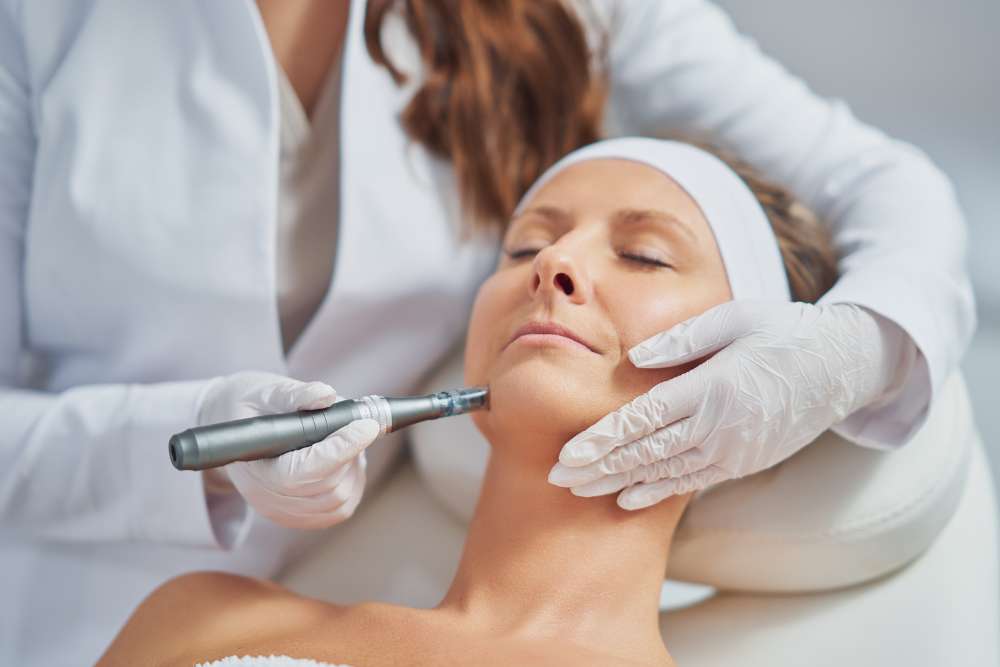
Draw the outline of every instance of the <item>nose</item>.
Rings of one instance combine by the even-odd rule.
[[[538,251],[533,266],[533,274],[530,289],[533,297],[554,298],[566,298],[570,303],[581,304],[589,300],[590,284],[586,269],[581,260],[572,252],[572,248],[563,247],[558,243]]]

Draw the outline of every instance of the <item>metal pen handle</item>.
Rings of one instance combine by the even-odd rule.
[[[422,421],[488,408],[488,387],[482,386],[444,392],[420,397],[390,398],[371,396],[339,402],[326,409],[262,416],[188,429],[170,438],[168,450],[172,464],[179,470],[203,470],[223,466],[236,461],[249,461],[275,457],[319,442],[346,425],[358,419],[373,419],[380,424],[379,439],[393,430]]]
[[[355,400],[338,402],[326,409],[256,417],[189,429],[172,437],[169,443],[169,453],[172,464],[179,470],[202,470],[222,466],[235,461],[249,461],[273,457],[314,444],[355,420],[362,418],[362,412]]]

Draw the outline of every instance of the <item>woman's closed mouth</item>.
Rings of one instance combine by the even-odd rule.
[[[555,346],[587,351],[593,353],[598,353],[584,339],[566,326],[553,322],[545,322],[533,321],[524,324],[517,329],[505,348],[516,342],[537,347],[550,347]]]

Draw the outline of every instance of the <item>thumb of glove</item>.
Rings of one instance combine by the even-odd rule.
[[[679,365],[700,359],[724,348],[753,329],[766,313],[771,304],[764,301],[743,300],[727,302],[713,308],[700,315],[676,325],[667,331],[656,335],[632,348],[629,352],[630,359],[637,368],[665,368]]]

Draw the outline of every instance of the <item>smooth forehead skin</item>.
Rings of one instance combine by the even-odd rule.
[[[674,181],[653,167],[627,160],[603,159],[578,163],[559,173],[522,206],[504,238],[504,254],[496,272],[482,285],[473,310],[466,350],[466,383],[491,385],[491,411],[476,417],[477,424],[491,442],[527,434],[567,439],[683,369],[637,370],[626,355],[631,347],[652,336],[731,298],[725,270],[711,229],[695,202]],[[556,323],[573,331],[587,346],[559,345],[558,340],[510,339],[528,322]],[[558,450],[545,455],[554,462]]]

